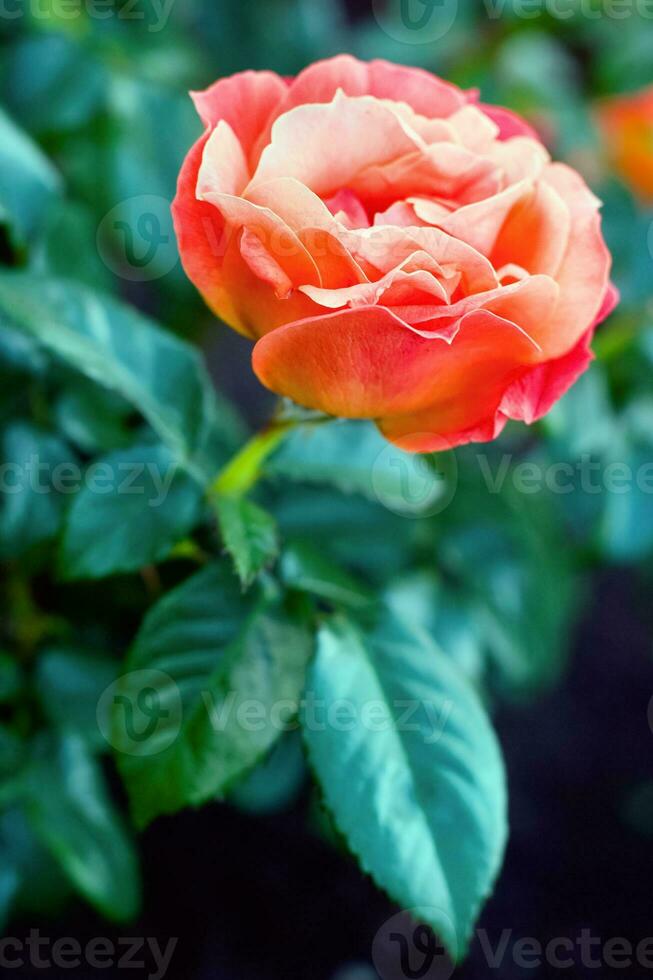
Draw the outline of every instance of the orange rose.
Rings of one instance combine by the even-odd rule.
[[[496,437],[509,417],[530,422],[544,414],[589,364],[592,329],[614,306],[616,295],[609,283],[610,257],[600,231],[599,203],[576,172],[552,161],[529,126],[509,111],[479,104],[476,93],[467,93],[421,70],[342,56],[310,66],[292,81],[268,72],[243,72],[192,96],[207,130],[186,156],[172,210],[184,267],[212,309],[230,325],[255,340],[253,367],[263,384],[303,405],[338,416],[373,419],[387,438],[406,449],[419,451]]]
[[[636,93],[606,99],[598,104],[598,120],[610,155],[617,171],[634,192],[647,201],[653,200],[653,85]]]

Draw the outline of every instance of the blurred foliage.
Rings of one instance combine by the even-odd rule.
[[[134,831],[110,787],[116,772],[108,751],[121,741],[110,719],[97,716],[103,694],[123,671],[160,670],[165,683],[154,694],[165,700],[172,677],[187,708],[181,737],[153,758],[120,752],[120,767],[138,824],[164,811],[220,797],[251,811],[284,809],[309,779],[294,735],[224,729],[219,741],[200,709],[200,691],[210,691],[217,707],[239,678],[248,678],[247,696],[292,699],[302,691],[316,614],[352,618],[356,625],[323,626],[313,682],[337,693],[345,682],[337,670],[343,635],[359,637],[356,669],[369,689],[400,684],[382,659],[375,677],[366,652],[379,645],[378,606],[396,620],[389,630],[416,690],[428,680],[442,696],[465,681],[472,715],[504,698],[528,698],[560,676],[593,570],[626,562],[650,575],[653,552],[653,215],[611,174],[595,128],[593,106],[599,96],[652,82],[653,22],[632,11],[619,19],[601,2],[568,3],[564,17],[516,3],[459,3],[452,25],[434,43],[405,43],[385,31],[381,3],[317,4],[309,0],[194,0],[76,8],[25,1],[16,17],[0,16],[0,452],[4,485],[0,500],[0,852],[0,919],[28,910],[51,911],[74,890],[107,916],[128,920],[137,913],[140,892]],[[250,369],[234,355],[178,264],[169,212],[179,165],[201,128],[186,93],[238,69],[268,67],[285,74],[340,50],[425,66],[529,116],[555,155],[578,167],[604,202],[604,223],[623,304],[598,334],[594,367],[541,424],[531,429],[511,427],[496,444],[457,451],[453,460],[417,459],[387,449],[374,428],[358,422],[301,425],[267,462],[264,477],[248,501],[222,499],[215,514],[205,488],[243,440],[252,411],[245,379],[235,408],[214,387],[196,343],[207,343],[213,361],[236,371]],[[374,769],[368,746],[312,736],[310,756],[353,847],[383,885],[414,905],[414,896],[388,880],[379,840],[356,841],[357,814],[334,760],[355,751],[364,778]],[[471,839],[481,847],[486,808],[501,804],[500,773],[489,791],[472,772],[475,811]],[[477,897],[463,875],[460,905],[449,914],[463,928]],[[470,733],[469,753],[488,753],[487,766],[501,767],[479,730]],[[131,494],[121,493],[110,477],[140,463]],[[466,748],[444,742],[438,751],[468,766]],[[150,507],[161,473],[168,481],[163,505]],[[32,480],[12,483],[36,459],[45,466]],[[436,844],[447,854],[445,830],[435,827]],[[432,16],[450,16],[445,3]]]

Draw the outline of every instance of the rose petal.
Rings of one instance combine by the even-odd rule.
[[[246,227],[254,234],[283,270],[286,275],[295,285],[306,284],[321,285],[321,278],[317,265],[295,232],[277,215],[269,209],[256,205],[245,199],[227,194],[205,191],[205,200],[214,205],[234,232]]]
[[[602,236],[598,201],[578,174],[566,165],[555,163],[548,167],[543,178],[566,204],[570,215],[570,230],[567,245],[556,276],[560,289],[560,296],[549,322],[546,348],[552,357],[562,356],[575,346],[590,325],[594,323],[604,303],[609,287],[611,256]]]
[[[252,188],[274,178],[293,177],[321,197],[328,197],[344,186],[355,187],[352,182],[358,173],[371,165],[392,161],[415,150],[423,150],[425,146],[416,133],[410,132],[395,113],[384,104],[370,97],[349,98],[339,90],[330,103],[300,105],[277,118],[272,127],[270,142],[263,150],[251,183]]]
[[[430,413],[433,429],[441,435],[466,423],[473,424],[491,409],[494,413],[505,388],[518,371],[537,360],[537,352],[528,339],[511,324],[484,310],[469,314],[453,344],[440,340],[427,340],[410,331],[387,308],[372,306],[343,311],[290,324],[268,334],[257,343],[253,355],[253,368],[263,384],[305,406],[340,416],[381,419],[384,432],[411,431],[407,413]],[[401,413],[401,419],[393,419],[394,413]]]
[[[420,220],[434,225],[456,238],[461,239],[486,256],[490,255],[503,225],[515,204],[531,194],[534,185],[528,181],[522,181],[486,199],[464,206],[453,211],[446,211],[436,203],[415,198],[410,199]]]
[[[292,81],[286,93],[276,107],[274,118],[300,105],[331,102],[339,89],[350,97],[370,95],[378,99],[389,99],[407,103],[418,113],[429,118],[446,118],[467,103],[469,97],[455,86],[422,69],[398,65],[382,60],[375,60],[368,63],[362,62],[350,55],[345,54],[314,63],[303,71]],[[258,152],[269,142],[272,118],[257,140]]]
[[[515,263],[534,275],[539,273],[556,276],[560,268],[568,245],[571,228],[571,215],[568,207],[553,187],[542,182],[520,197],[511,211],[497,237],[489,254],[494,265],[498,268]]]
[[[181,260],[186,273],[200,291],[208,305],[216,314],[240,332],[251,335],[246,327],[239,319],[235,309],[233,294],[225,286],[221,265],[228,243],[224,220],[221,215],[211,204],[196,199],[197,179],[205,146],[209,136],[207,132],[191,148],[182,166],[178,179],[176,195],[172,205],[172,214]]]
[[[514,112],[502,107],[482,103],[478,103],[479,107],[483,112],[487,116],[498,126],[500,139],[505,140],[509,139],[515,136],[524,136],[537,141],[539,137],[535,129],[525,120]]]
[[[231,127],[248,155],[271,115],[284,98],[288,90],[288,84],[275,73],[268,71],[245,71],[217,81],[205,90],[190,93],[200,118],[208,128],[214,126],[221,120],[225,120]]]
[[[240,142],[229,124],[222,119],[210,134],[205,144],[197,180],[196,193],[199,200],[204,199],[207,193],[226,193],[232,195],[239,195],[249,181],[249,173],[246,159]]]

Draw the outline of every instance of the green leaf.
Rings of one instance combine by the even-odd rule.
[[[23,680],[22,673],[16,658],[7,653],[0,651],[0,704],[4,704],[12,701],[20,691],[23,685]]]
[[[116,662],[93,653],[59,648],[42,650],[36,665],[35,684],[45,715],[50,723],[58,730],[82,736],[92,747],[107,748],[98,725],[97,713],[99,700],[104,691],[116,678]]]
[[[248,813],[257,814],[277,813],[290,808],[299,795],[306,780],[307,773],[301,738],[297,732],[289,732],[277,741],[268,757],[231,791],[228,798],[231,804]]]
[[[0,724],[0,795],[3,790],[7,791],[7,781],[14,779],[19,770],[25,754],[25,743],[12,729]],[[11,788],[9,795],[13,793]]]
[[[45,349],[102,387],[119,394],[147,420],[181,465],[202,484],[207,483],[240,441],[242,429],[231,408],[217,396],[198,351],[120,302],[72,282],[45,279],[27,274],[8,273],[0,276],[0,321],[37,339]]]
[[[292,430],[265,467],[267,474],[306,482],[330,484],[347,493],[358,493],[400,515],[417,517],[427,512],[436,512],[450,493],[455,476],[455,461],[450,453],[437,454],[438,465],[444,464],[445,472],[441,473],[431,465],[435,457],[404,452],[386,441],[370,421],[335,420],[327,423],[299,426]]]
[[[488,450],[471,449],[476,461],[468,473],[461,453],[458,492],[445,516],[437,525],[438,537],[431,547],[449,582],[454,584],[492,668],[492,679],[504,695],[522,697],[555,683],[564,665],[569,647],[570,624],[577,596],[577,574],[559,506],[568,497],[551,493],[544,483],[537,493],[520,492],[518,480],[510,464],[511,455],[495,456],[501,451],[499,446],[493,458]],[[546,462],[521,457],[517,465],[535,464],[537,473],[546,473]]]
[[[603,460],[603,489],[604,507],[598,534],[600,549],[611,560],[621,562],[641,560],[653,551],[653,399],[641,397],[632,401],[622,414],[620,428]]]
[[[5,429],[2,441],[2,458],[7,467],[3,490],[0,496],[0,557],[18,557],[54,538],[59,530],[62,518],[64,497],[58,479],[60,465],[75,463],[74,455],[62,440],[27,423],[16,422]]]
[[[128,428],[129,416],[134,410],[124,399],[110,391],[98,387],[86,379],[75,376],[69,379],[54,406],[54,415],[57,426],[69,441],[85,453],[94,454],[123,448],[133,440],[135,434]]]
[[[272,516],[256,504],[242,497],[218,495],[214,499],[221,535],[226,549],[233,559],[236,572],[245,587],[249,586],[260,571],[272,564],[279,552],[279,541],[276,523]]]
[[[304,712],[303,725],[310,758],[330,811],[364,870],[403,908],[413,910],[441,936],[454,959],[464,951],[481,906],[491,889],[502,860],[507,831],[504,769],[498,743],[478,697],[462,675],[424,633],[411,629],[398,618],[386,615],[372,634],[366,635],[341,618],[325,625],[320,634],[317,655],[309,674],[306,699],[315,698],[316,711]],[[326,720],[316,709],[322,703],[326,708]],[[334,706],[347,707],[346,719]]]
[[[53,915],[59,912],[70,891],[70,886],[52,857],[39,841],[30,826],[23,809],[13,805],[0,814],[0,922],[12,915]]]
[[[81,45],[57,32],[46,32],[19,39],[10,48],[7,59],[7,98],[16,118],[21,119],[30,130],[46,133],[59,132],[86,124],[105,98],[107,83],[105,73],[98,62],[90,56]]]
[[[408,520],[361,496],[345,495],[333,487],[296,484],[290,493],[285,482],[277,487],[277,494],[271,508],[278,522],[283,540],[300,540],[309,542],[338,563],[363,573],[366,579],[385,585],[389,577],[406,564],[414,562],[414,540],[420,522]]]
[[[374,600],[374,596],[369,589],[352,575],[333,561],[322,551],[305,542],[293,542],[284,549],[281,561],[280,575],[286,586],[310,593],[328,602],[356,609],[368,608]]]
[[[30,258],[31,267],[36,271],[52,276],[66,276],[74,269],[75,279],[95,288],[110,290],[115,283],[108,268],[102,259],[97,246],[97,219],[90,209],[76,201],[58,200],[49,208],[42,235]]]
[[[55,858],[76,889],[105,916],[115,921],[129,921],[139,912],[140,890],[138,865],[133,845],[110,801],[99,766],[90,754],[83,739],[69,734],[55,743],[43,743],[39,748],[32,766],[29,797],[26,803],[26,811],[32,828]]]
[[[157,815],[223,795],[266,754],[283,730],[275,715],[273,705],[296,703],[303,684],[305,668],[312,646],[312,637],[305,624],[276,597],[264,597],[258,589],[243,596],[238,581],[223,561],[209,566],[166,595],[147,615],[126,663],[128,672],[117,682],[112,738],[137,822],[143,825]]]
[[[180,471],[170,450],[160,444],[136,446],[113,453],[94,461],[87,470],[82,488],[75,497],[67,514],[61,543],[59,567],[65,578],[98,578],[120,572],[129,572],[164,559],[177,542],[188,534],[198,519],[201,488],[184,472]]]
[[[48,205],[60,190],[60,178],[50,163],[28,136],[21,131],[4,112],[0,111],[0,223],[9,229],[11,239],[17,248],[24,249],[42,227]]]

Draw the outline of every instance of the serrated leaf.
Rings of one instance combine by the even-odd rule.
[[[70,886],[52,857],[39,841],[30,826],[23,810],[17,806],[11,806],[0,813],[0,877],[0,893],[0,923],[3,916],[33,914],[53,916],[60,908],[70,893]]]
[[[259,572],[273,562],[279,552],[279,541],[276,523],[272,516],[256,504],[242,497],[216,496],[214,500],[220,531],[225,548],[232,558],[237,574],[245,587],[249,586]]]
[[[97,715],[98,703],[103,692],[114,679],[117,671],[117,664],[113,660],[89,652],[58,647],[44,649],[39,655],[35,672],[35,687],[45,715],[52,726],[61,731],[81,736],[92,746],[106,749],[106,744],[102,738],[98,725]]]
[[[137,914],[140,903],[140,889],[138,865],[133,845],[110,801],[100,768],[89,752],[83,740],[76,736],[68,735],[57,741],[46,740],[40,745],[30,773],[30,793],[25,805],[30,824],[39,838],[48,849],[76,889],[105,916],[116,921],[129,921]]]
[[[325,706],[326,721],[306,710],[302,722],[310,758],[329,809],[360,863],[403,909],[412,909],[440,935],[454,958],[464,951],[480,908],[489,893],[502,860],[507,830],[504,770],[498,743],[474,689],[429,638],[388,613],[372,634],[366,634],[341,618],[325,625],[320,633],[317,655],[309,673],[306,699]],[[347,719],[329,714],[334,704],[350,706]],[[377,706],[373,721],[369,706]]]
[[[304,541],[291,543],[284,549],[280,565],[281,578],[288,587],[305,591],[334,604],[357,609],[369,607],[375,598],[368,588],[345,569],[334,562],[323,552]]]
[[[201,490],[186,472],[180,471],[170,450],[161,444],[135,446],[109,454],[93,462],[87,471],[82,487],[73,500],[66,517],[59,555],[59,568],[65,579],[98,578],[120,572],[129,572],[163,559],[178,541],[187,535],[198,519]]]
[[[291,431],[280,447],[267,462],[265,468],[267,474],[312,483],[330,484],[347,493],[358,493],[396,513],[417,516],[430,509],[447,489],[437,472],[429,467],[429,456],[404,452],[386,441],[371,422],[339,419],[320,424],[299,426]]]
[[[14,422],[7,427],[2,436],[2,460],[7,468],[0,500],[0,557],[18,557],[54,538],[59,531],[63,514],[64,496],[56,478],[59,465],[75,463],[74,453],[61,439],[27,422]]]
[[[257,588],[244,596],[238,581],[224,561],[207,566],[158,602],[146,617],[127,661],[127,672],[118,683],[112,739],[118,751],[118,762],[130,796],[134,817],[141,826],[156,816],[223,795],[263,757],[283,731],[274,719],[273,704],[298,701],[312,644],[311,631],[276,598],[263,596]],[[256,713],[256,719],[247,719],[248,705]]]
[[[48,205],[60,191],[61,181],[55,169],[32,140],[16,126],[8,116],[0,110],[0,223],[8,228],[13,241],[18,248],[24,248],[42,226]]]
[[[92,454],[112,451],[126,446],[134,440],[134,434],[128,427],[129,417],[133,410],[122,398],[93,384],[85,379],[74,376],[74,380],[68,382],[54,405],[54,417],[57,426],[69,441],[83,452]]]
[[[183,468],[203,485],[213,478],[219,466],[236,447],[243,431],[230,406],[216,395],[198,351],[121,302],[70,281],[48,279],[23,273],[5,273],[0,276],[0,322],[36,338],[43,348],[102,387],[119,394],[146,419]]]

